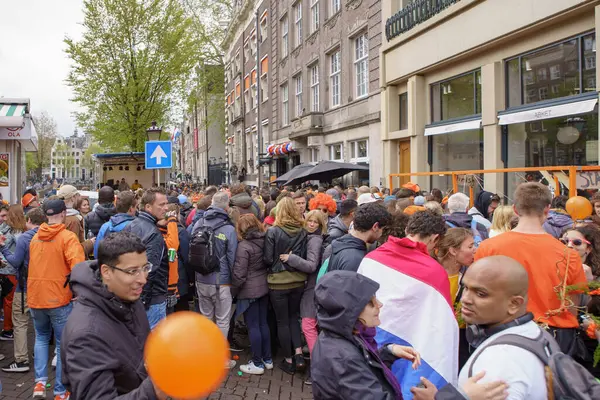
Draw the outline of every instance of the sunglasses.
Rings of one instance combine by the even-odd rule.
[[[588,241],[584,239],[575,239],[565,238],[561,238],[560,240],[563,244],[567,245],[570,243],[575,246],[580,246],[584,243],[588,245],[592,244]]]

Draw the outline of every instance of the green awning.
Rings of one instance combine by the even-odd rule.
[[[24,120],[24,116],[27,110],[28,105],[21,103],[2,103],[3,98],[0,98],[0,128],[14,128],[23,126]]]

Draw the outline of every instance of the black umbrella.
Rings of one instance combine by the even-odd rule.
[[[279,183],[284,183],[299,176],[302,173],[315,166],[313,165],[315,164],[301,164],[294,167],[294,168],[278,177],[272,182]]]
[[[313,180],[325,181],[330,182],[335,178],[340,177],[354,171],[369,171],[369,167],[350,163],[345,163],[333,161],[321,161],[312,168],[304,170],[300,174],[286,182],[285,185],[291,185]]]

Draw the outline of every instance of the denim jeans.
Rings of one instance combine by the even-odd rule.
[[[159,304],[151,305],[150,307],[146,312],[150,327],[150,329],[154,329],[155,326],[161,321],[166,318],[166,310],[167,302],[165,301]]]
[[[252,359],[255,365],[263,365],[263,360],[272,359],[271,352],[270,330],[267,322],[268,304],[269,300],[267,294],[261,298],[255,299],[244,313],[244,317],[248,328],[248,333],[251,345],[251,348],[253,355]]]
[[[52,333],[54,331],[56,346],[56,351],[60,356],[60,347],[62,332],[72,308],[72,304],[70,303],[62,307],[49,309],[31,309],[31,312],[35,333],[34,360],[35,382],[48,382],[49,345]],[[62,383],[62,373],[61,356],[57,357],[56,374],[54,389],[54,395],[59,395],[64,394],[66,390]]]

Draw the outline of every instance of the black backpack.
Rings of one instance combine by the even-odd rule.
[[[499,337],[485,347],[497,345],[512,345],[528,351],[535,355],[544,364],[546,371],[547,386],[549,386],[548,398],[559,400],[589,400],[600,399],[600,383],[582,366],[569,356],[561,352],[560,348],[554,339],[547,331],[540,329],[540,334],[537,338],[533,339],[514,334],[507,334]],[[468,374],[469,378],[473,375],[473,365],[483,350],[472,359]]]
[[[213,227],[202,225],[191,237],[189,245],[189,255],[188,264],[194,271],[202,275],[207,275],[220,270],[220,261],[218,256],[216,253],[216,231],[226,225],[231,225],[231,223],[227,220]]]

